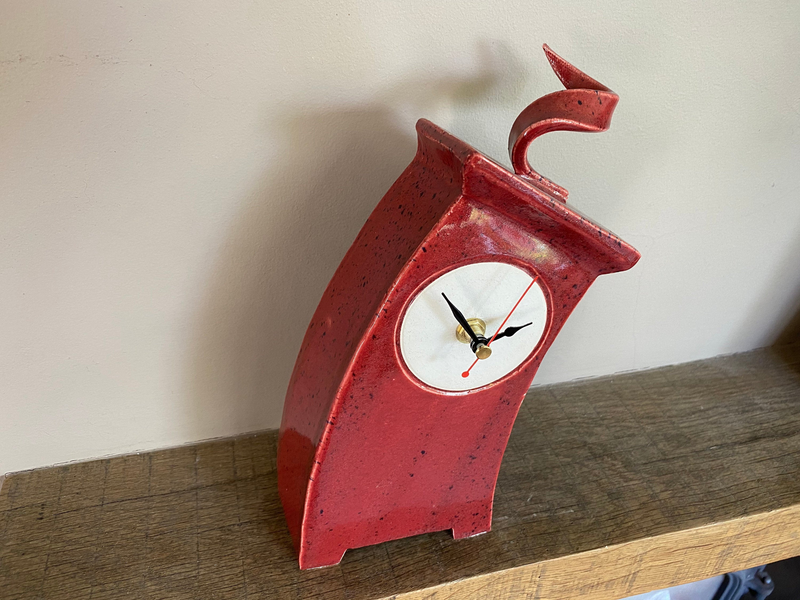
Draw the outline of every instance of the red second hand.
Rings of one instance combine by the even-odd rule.
[[[498,334],[503,328],[507,322],[538,278],[538,274],[531,282],[509,313],[490,340],[486,343],[489,347]],[[469,376],[471,370],[477,363],[479,359],[476,358],[467,370],[462,373],[462,377],[465,378]]]

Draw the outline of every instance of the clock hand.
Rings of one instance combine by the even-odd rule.
[[[443,292],[442,295],[450,308],[453,315],[458,323],[468,334],[472,341],[470,345],[471,350],[475,353],[478,359],[483,359],[488,358],[491,354],[491,350],[488,346],[488,341],[485,337],[476,335],[474,331],[467,320],[461,312],[447,297]]]
[[[512,315],[534,284],[538,279],[538,274],[530,283],[499,327],[498,332],[503,328]],[[478,360],[476,359],[468,369],[462,373],[462,377],[468,377],[472,368],[477,364]],[[485,346],[489,347],[494,340],[498,337],[497,331],[492,338],[488,342]]]
[[[510,337],[514,335],[519,331],[524,328],[532,324],[532,321],[524,325],[515,327],[510,327],[506,328],[502,333],[498,333],[494,336],[493,341],[505,337]]]
[[[479,343],[479,339],[472,329],[467,320],[461,312],[447,297],[443,292],[442,295],[450,308],[451,311],[456,320],[475,343]]]

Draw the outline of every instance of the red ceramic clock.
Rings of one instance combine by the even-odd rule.
[[[425,119],[417,122],[418,150],[414,159],[373,211],[330,282],[308,328],[288,388],[279,440],[278,481],[285,514],[302,569],[337,564],[346,550],[427,532],[451,530],[458,539],[490,530],[494,490],[500,464],[518,409],[541,361],[572,310],[598,275],[630,269],[640,257],[635,249],[566,204],[567,191],[532,171],[526,157],[527,145],[540,134],[555,130],[598,131],[607,130],[618,96],[565,61],[545,46],[547,58],[566,89],[540,98],[521,113],[511,131],[509,146],[514,174]]]

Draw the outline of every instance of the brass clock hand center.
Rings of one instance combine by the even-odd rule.
[[[485,337],[486,331],[486,324],[482,319],[476,318],[471,318],[466,320],[473,332],[478,338]],[[460,323],[455,330],[458,341],[467,344],[474,340]]]
[[[473,350],[478,360],[482,360],[486,359],[490,357],[492,353],[492,349],[487,345],[489,344],[480,343],[475,345],[475,347]]]
[[[486,329],[486,324],[482,319],[476,318],[471,318],[466,321],[477,337],[477,341],[471,339],[467,331],[460,324],[456,328],[456,337],[460,342],[470,344],[470,347],[479,359],[487,359],[491,354],[491,349],[488,345],[488,338],[485,337]]]

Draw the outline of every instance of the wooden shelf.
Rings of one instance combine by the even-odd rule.
[[[455,542],[447,531],[349,551],[339,567],[299,572],[276,494],[274,432],[150,453],[12,474],[0,493],[0,586],[3,598],[195,598],[454,599],[516,598],[612,600],[800,554],[800,348],[798,344],[660,369],[534,389],[523,404],[503,464],[497,488],[492,533]]]

